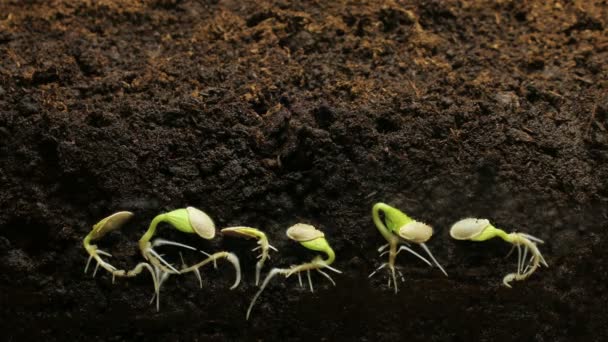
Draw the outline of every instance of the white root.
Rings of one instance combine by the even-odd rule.
[[[253,298],[248,308],[246,315],[246,319],[248,320],[250,316],[251,311],[255,303],[268,284],[272,278],[278,274],[285,274],[289,272],[289,269],[285,269],[273,268],[268,274],[264,280],[260,288]]]
[[[383,264],[379,266],[376,270],[371,273],[368,277],[369,278],[373,277],[377,272],[389,266],[390,272],[388,279],[387,285],[390,289],[391,287],[391,279],[392,279],[395,286],[395,293],[399,292],[398,291],[397,280],[396,276],[395,269],[394,267],[389,265],[389,263],[383,263]]]
[[[237,287],[240,282],[241,278],[241,272],[239,260],[235,254],[223,251],[215,253],[206,259],[196,264],[182,269],[179,273],[184,274],[184,273],[193,272],[197,273],[200,268],[211,262],[215,265],[217,259],[224,258],[230,262],[233,266],[235,270],[235,281],[230,288],[231,290]]]
[[[317,273],[318,272],[327,278],[333,285],[334,286],[336,286],[336,284],[334,280],[326,273],[319,269],[317,269]]]
[[[388,246],[389,248],[389,244],[385,244],[385,245],[380,246],[377,251],[380,253],[381,252],[387,248]]]
[[[88,270],[90,263],[93,258],[93,255],[91,255],[88,259],[88,260],[85,267],[84,272],[86,274]]]
[[[255,280],[255,286],[258,286],[259,284],[260,277],[261,273],[261,271],[263,264],[261,260],[256,263]]]
[[[381,270],[387,266],[388,266],[388,263],[384,263],[382,264],[367,277],[370,278],[376,274],[377,272]]]
[[[528,249],[529,248],[525,247],[523,248],[523,252],[521,260],[520,273],[522,273],[524,269],[525,263],[527,259]]]
[[[337,273],[342,273],[342,272],[328,265],[323,260],[313,260],[312,262],[300,265],[294,265],[287,269],[275,268],[271,269],[262,283],[258,291],[253,298],[248,308],[246,315],[246,319],[248,320],[250,316],[253,307],[264,290],[272,278],[274,278],[277,274],[281,274],[288,278],[292,275],[297,274],[298,278],[298,282],[301,288],[304,287],[301,273],[306,270],[307,274],[308,284],[312,293],[314,290],[311,274],[310,270],[315,270],[325,277],[335,286],[337,285],[330,275],[320,269],[325,268]]]
[[[100,255],[109,257],[113,256],[109,253],[96,248],[94,245],[87,249],[88,254],[89,252],[89,257],[85,266],[84,273],[87,274],[91,261],[95,258],[96,264],[93,274],[94,278],[100,266],[107,271],[111,273],[117,272],[117,268],[103,260]]]
[[[503,284],[511,289],[510,283],[515,280],[520,281],[527,278],[536,271],[536,269],[543,265],[547,266],[546,262],[534,242],[542,243],[543,241],[527,234],[519,233],[514,233],[515,238],[513,240],[513,244],[517,245],[519,249],[522,244],[524,249],[522,255],[518,257],[518,265],[517,272],[508,274],[503,279]],[[528,259],[528,251],[531,255],[530,259]]]
[[[544,242],[543,240],[528,234],[522,233],[517,233],[520,235],[536,243],[543,244],[544,244]]]
[[[154,249],[150,248],[149,247],[146,251],[146,253],[148,253],[155,257],[155,259],[161,262],[173,272],[179,274],[180,272],[172,266],[172,265],[162,258],[162,256],[157,253]],[[154,266],[161,267],[161,265],[160,265],[156,265]],[[153,264],[155,263],[153,262],[152,262]]]
[[[342,271],[339,270],[330,266],[331,265],[323,264],[322,267],[325,268],[326,268],[336,273],[341,274],[342,274]]]
[[[307,275],[308,281],[310,288],[311,292],[314,292],[313,286],[310,274],[310,270],[307,270]]]
[[[203,284],[201,275],[198,269],[197,269],[193,271],[193,272],[199,282],[199,286],[202,290],[203,287]],[[183,257],[182,253],[181,252],[179,253],[182,264],[182,269],[187,268],[187,265],[184,260]]]
[[[166,245],[176,246],[192,250],[197,250],[194,247],[180,243],[172,241],[159,238],[156,238],[152,243],[152,247],[154,247]]]
[[[448,276],[447,272],[444,269],[438,262],[432,254],[428,248],[424,243],[420,243],[420,245],[427,253],[440,270],[446,275],[444,276]]]
[[[98,263],[97,263],[92,276],[93,278],[95,277],[100,265],[99,261]]]
[[[393,279],[395,293],[398,293],[398,285],[396,276],[395,267],[394,266],[390,266],[392,279]],[[390,289],[390,284],[389,287]]]
[[[232,264],[235,269],[235,275],[236,273],[235,281],[231,287],[230,288],[231,290],[236,288],[239,284],[241,279],[241,274],[240,265],[238,257],[234,254],[233,253],[229,253],[226,257],[227,260]]]
[[[102,250],[97,249],[97,253],[104,256],[111,257],[112,257],[112,254],[109,253]]]
[[[396,254],[398,255],[402,250],[408,251],[409,252],[419,258],[430,266],[432,267],[432,264],[425,258],[410,248],[402,245],[398,250]]]
[[[516,246],[518,253],[518,258],[517,267],[518,273],[521,273],[522,265],[521,248],[521,247],[518,243]]]

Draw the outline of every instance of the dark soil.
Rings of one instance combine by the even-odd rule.
[[[8,341],[194,340],[461,341],[608,341],[608,63],[608,4],[604,1],[412,1],[195,1],[181,0],[132,1],[0,0],[0,339]],[[112,264],[128,269],[141,260],[136,242],[155,214],[191,204],[211,214],[218,226],[247,225],[262,228],[279,250],[265,268],[290,265],[313,257],[283,235],[286,228],[301,220],[324,230],[338,257],[335,266],[345,272],[334,289],[324,278],[315,277],[315,294],[299,288],[296,279],[272,282],[247,322],[245,310],[256,289],[253,285],[253,243],[219,236],[211,245],[161,229],[160,236],[177,238],[209,251],[227,249],[240,255],[245,279],[235,291],[228,290],[234,276],[229,265],[205,269],[202,290],[193,276],[171,278],[163,289],[159,314],[149,302],[153,289],[148,275],[113,283],[106,272],[94,279],[82,273],[87,256],[80,242],[98,220],[118,210],[132,210],[138,215],[129,225],[103,239],[99,245],[114,254]],[[366,276],[382,262],[375,249],[384,242],[371,220],[371,206],[382,200],[435,227],[429,246],[451,276],[446,277],[404,253],[397,260],[405,279],[397,296],[387,287],[385,274],[369,281]],[[467,216],[485,217],[506,230],[526,232],[547,240],[540,248],[550,265],[509,289],[501,285],[501,277],[515,269],[515,258],[504,259],[510,247],[502,241],[472,243],[452,241],[447,230],[454,221]]]

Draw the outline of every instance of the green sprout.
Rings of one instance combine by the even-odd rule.
[[[276,248],[269,244],[268,239],[265,233],[255,228],[239,226],[235,227],[230,227],[221,229],[222,234],[237,237],[249,239],[252,238],[257,239],[257,244],[260,245],[251,250],[254,251],[261,249],[261,254],[256,258],[261,259],[256,263],[255,284],[258,287],[261,271],[266,260],[270,258],[269,251],[271,249],[275,251],[279,251]]]
[[[95,245],[91,245],[91,241],[98,240],[110,232],[120,228],[135,215],[127,211],[122,211],[113,214],[103,219],[93,226],[93,230],[83,239],[83,244],[89,256],[84,272],[86,274],[92,259],[96,260],[97,264],[93,273],[94,278],[100,266],[112,274],[112,282],[114,283],[116,277],[134,277],[146,269],[151,273],[153,279],[155,291],[159,286],[154,270],[150,264],[144,262],[140,263],[131,271],[120,270],[103,260],[100,255],[111,257],[111,254],[101,250]]]
[[[309,285],[311,292],[314,292],[310,272],[311,270],[315,270],[326,278],[335,286],[334,280],[326,273],[322,269],[327,269],[340,274],[342,272],[330,266],[335,261],[335,254],[325,238],[323,232],[308,224],[299,223],[287,229],[286,234],[290,239],[300,243],[304,247],[310,250],[326,253],[327,258],[325,259],[318,255],[313,258],[310,262],[297,265],[293,265],[288,268],[274,268],[269,272],[258,291],[252,300],[246,314],[246,319],[248,320],[252,309],[256,301],[272,278],[278,274],[282,274],[287,278],[297,273],[300,286],[303,287],[301,276],[302,272],[306,271]]]
[[[110,232],[118,229],[121,227],[134,216],[133,213],[126,211],[122,211],[113,214],[103,219],[93,226],[93,227],[89,234],[84,238],[83,243],[85,249],[89,255],[89,257],[85,267],[84,272],[86,274],[93,258],[97,263],[93,273],[94,278],[100,266],[109,272],[114,275],[121,273],[117,268],[102,259],[101,256],[112,257],[110,253],[100,250],[97,246],[90,243],[93,241],[98,240],[106,235]]]
[[[144,258],[154,267],[155,283],[155,294],[152,298],[153,301],[156,296],[156,301],[157,311],[159,308],[159,300],[160,288],[162,285],[171,274],[183,274],[191,272],[195,273],[202,288],[202,280],[199,269],[212,261],[215,264],[218,259],[224,258],[234,265],[236,274],[236,278],[234,283],[230,289],[236,288],[240,282],[241,277],[240,266],[237,256],[232,253],[224,251],[211,254],[200,251],[208,258],[196,264],[191,266],[182,265],[182,270],[177,269],[163,258],[154,248],[164,245],[170,245],[184,248],[192,250],[197,250],[196,248],[183,244],[172,241],[161,239],[156,239],[150,242],[155,233],[159,223],[164,222],[169,224],[176,229],[184,233],[191,234],[196,234],[204,239],[209,240],[215,237],[215,225],[209,216],[198,209],[191,207],[174,210],[170,212],[157,215],[152,221],[148,229],[139,241],[139,248]],[[140,273],[142,268],[130,271]]]
[[[389,261],[380,265],[376,270],[369,275],[369,279],[382,269],[388,266],[390,273],[388,284],[390,289],[391,277],[394,285],[395,294],[398,290],[395,266],[395,260],[397,255],[404,250],[416,256],[432,267],[432,264],[425,258],[410,248],[408,242],[414,243],[420,245],[430,257],[438,268],[447,276],[447,274],[441,265],[439,264],[425,244],[433,234],[433,229],[427,225],[411,218],[399,210],[384,203],[376,203],[373,207],[372,213],[374,223],[381,234],[387,240],[388,244],[381,246],[378,250],[380,257],[388,253],[389,255]],[[384,215],[384,223],[380,215],[381,211]],[[399,273],[403,281],[403,277],[400,271]],[[389,251],[383,251],[388,247]],[[400,243],[404,245],[397,247]]]
[[[503,279],[503,284],[511,289],[510,283],[514,280],[519,281],[526,279],[542,265],[549,267],[536,245],[544,243],[544,241],[528,234],[514,232],[508,233],[500,229],[493,226],[487,219],[467,218],[457,222],[451,227],[450,234],[455,240],[485,241],[496,237],[500,237],[505,241],[514,245],[518,251],[518,261],[517,272],[508,274]],[[528,260],[528,253],[532,254]]]

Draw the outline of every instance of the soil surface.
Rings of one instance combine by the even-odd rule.
[[[608,341],[608,63],[608,4],[604,1],[201,1],[188,0],[124,1],[0,0],[0,329],[5,341],[149,340],[186,341],[260,340],[393,341]],[[309,222],[324,231],[337,256],[336,288],[318,274],[313,274],[315,293],[299,288],[296,277],[273,280],[246,322],[245,310],[254,293],[255,242],[219,236],[210,243],[162,227],[157,234],[211,251],[230,250],[240,255],[244,281],[232,292],[233,270],[225,261],[203,270],[203,289],[194,276],[171,277],[162,288],[160,313],[149,302],[153,286],[148,274],[113,284],[108,273],[100,271],[96,278],[82,272],[87,258],[81,241],[97,221],[118,210],[131,210],[137,215],[129,224],[99,241],[99,246],[114,255],[108,260],[119,268],[130,268],[142,260],[136,243],[155,214],[191,205],[206,211],[219,227],[245,225],[262,228],[276,248],[263,271],[308,260],[315,255],[285,237],[284,231],[295,222]],[[385,272],[370,280],[366,276],[383,262],[376,249],[385,242],[371,220],[371,206],[378,201],[389,203],[435,228],[428,245],[450,277],[404,253],[396,261],[404,277],[397,295],[387,285]],[[483,243],[453,241],[448,230],[454,221],[471,216],[489,218],[498,228],[529,233],[547,241],[539,247],[550,265],[509,289],[501,285],[502,276],[515,270],[516,256],[505,258],[511,246],[497,239]],[[178,263],[175,250],[167,249],[167,257]]]

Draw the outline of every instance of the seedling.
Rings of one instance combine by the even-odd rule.
[[[503,279],[503,284],[511,289],[510,283],[514,280],[519,281],[526,279],[542,265],[549,267],[536,245],[544,243],[544,241],[528,234],[514,232],[508,233],[500,229],[495,227],[486,219],[467,218],[457,222],[451,227],[450,234],[455,240],[485,241],[496,237],[500,237],[505,241],[514,245],[518,251],[518,261],[517,272],[508,274]],[[528,260],[528,253],[532,254]]]
[[[112,257],[110,253],[100,250],[97,246],[90,243],[93,241],[98,240],[114,230],[117,230],[133,217],[133,213],[126,211],[122,211],[113,214],[103,219],[94,225],[90,233],[84,238],[83,243],[84,247],[88,253],[89,257],[85,267],[84,272],[86,274],[93,258],[97,263],[93,273],[93,277],[95,276],[100,266],[115,276],[115,273],[119,274],[117,268],[102,259],[101,256]]]
[[[433,229],[427,225],[411,218],[399,210],[384,203],[376,203],[373,207],[372,211],[374,223],[381,234],[387,240],[388,244],[381,246],[378,250],[380,257],[388,253],[389,257],[388,263],[384,263],[369,275],[369,279],[382,269],[388,266],[390,273],[388,284],[390,288],[391,278],[394,285],[395,294],[398,290],[395,266],[395,260],[397,255],[402,251],[406,251],[414,255],[432,267],[432,264],[425,258],[410,248],[408,242],[420,245],[430,257],[438,268],[447,276],[447,274],[443,268],[437,261],[425,244],[433,234]],[[381,211],[384,215],[384,223],[380,216]],[[400,246],[397,250],[398,244],[406,244]],[[389,251],[383,251],[388,247]],[[399,271],[402,281],[403,277]]]
[[[188,207],[184,209],[179,209],[166,213],[158,215],[153,219],[148,229],[139,242],[139,247],[144,258],[150,262],[154,268],[155,282],[159,285],[155,287],[155,294],[152,299],[156,298],[157,311],[159,308],[159,296],[160,288],[166,279],[172,274],[182,274],[190,272],[194,272],[198,279],[202,288],[202,280],[199,269],[208,263],[212,262],[215,264],[218,259],[224,258],[234,265],[236,274],[236,278],[235,282],[230,289],[236,288],[240,282],[241,274],[239,261],[235,254],[223,251],[212,254],[199,251],[207,256],[207,259],[189,267],[184,265],[181,270],[177,269],[163,258],[154,248],[163,245],[170,245],[184,248],[192,250],[196,250],[196,248],[176,242],[162,239],[156,239],[150,242],[155,233],[159,223],[164,222],[169,224],[176,229],[182,232],[190,234],[196,234],[207,240],[212,239],[215,235],[215,225],[209,216],[198,209],[192,207]]]
[[[248,320],[252,309],[256,301],[270,281],[276,275],[281,274],[288,278],[293,274],[297,274],[300,286],[303,286],[301,277],[301,273],[306,271],[309,285],[311,292],[314,292],[310,271],[315,270],[326,278],[335,286],[334,280],[326,273],[322,269],[327,269],[337,273],[342,273],[342,272],[330,266],[335,261],[335,254],[325,238],[323,232],[308,224],[299,223],[287,229],[286,234],[290,239],[300,243],[304,247],[310,250],[326,253],[327,258],[325,259],[318,255],[313,258],[310,262],[297,265],[293,265],[288,268],[273,268],[268,274],[264,280],[260,288],[252,300],[246,314],[246,319]]]
[[[271,249],[275,251],[279,251],[276,248],[269,244],[268,239],[265,233],[255,228],[245,227],[240,226],[236,227],[230,227],[221,229],[222,234],[237,237],[249,239],[252,238],[256,239],[259,246],[255,247],[252,251],[261,250],[261,254],[256,258],[261,259],[256,263],[255,284],[258,287],[260,276],[261,270],[266,260],[270,258],[269,251]]]
[[[92,231],[83,239],[83,245],[89,254],[89,258],[85,267],[84,273],[87,273],[91,260],[95,259],[97,264],[93,273],[93,276],[95,276],[100,266],[112,274],[112,282],[114,283],[115,277],[134,277],[146,269],[151,273],[153,279],[155,292],[156,292],[159,286],[154,270],[150,264],[144,262],[140,263],[131,271],[120,270],[103,260],[100,255],[111,257],[111,254],[101,250],[95,245],[90,245],[91,241],[98,240],[110,232],[118,229],[124,225],[129,220],[133,217],[133,213],[126,211],[122,211],[113,214],[103,219],[93,226]]]

